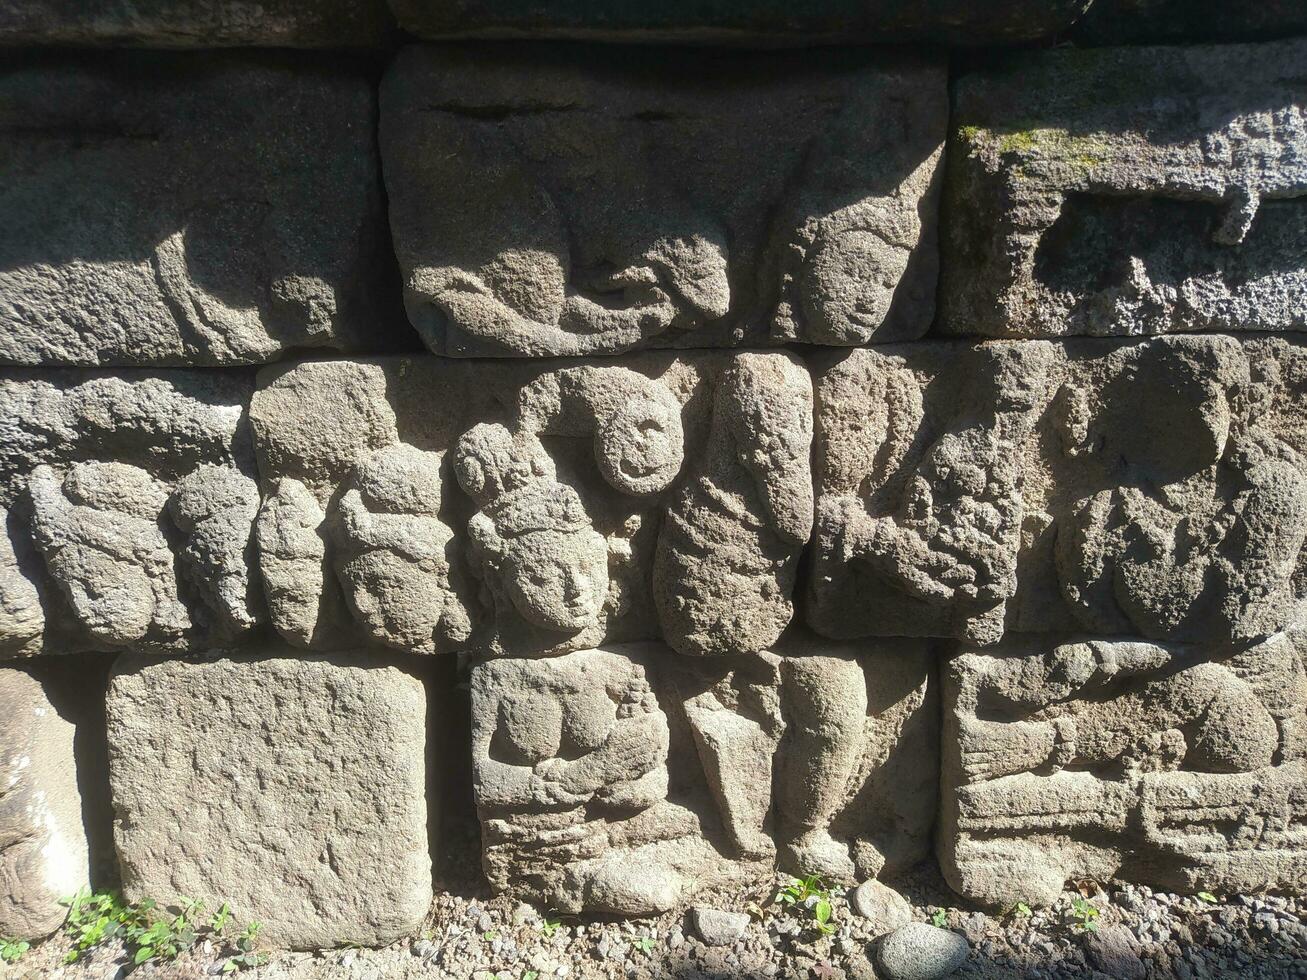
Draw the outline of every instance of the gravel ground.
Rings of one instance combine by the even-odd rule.
[[[650,920],[546,919],[540,911],[505,898],[489,897],[472,867],[448,872],[422,935],[381,950],[347,949],[314,954],[273,954],[267,964],[238,974],[255,980],[376,980],[417,977],[469,980],[550,980],[555,977],[702,980],[753,978],[868,980],[875,977],[875,925],[857,915],[838,889],[833,895],[833,935],[818,935],[808,910],[787,911],[770,903],[777,886],[791,881],[786,875],[758,885],[757,890],[699,896],[697,904],[732,910],[756,909],[752,922],[734,945],[710,948],[699,940],[685,911]],[[941,924],[968,938],[972,954],[955,977],[1125,980],[1155,978],[1268,980],[1307,979],[1307,902],[1280,896],[1233,897],[1212,902],[1124,884],[1069,892],[1051,909],[992,916],[960,907],[931,863],[892,883],[911,903],[917,920]],[[30,950],[18,964],[0,968],[0,980],[53,977],[71,980],[195,978],[219,974],[228,952],[203,943],[173,963],[130,969],[121,946],[105,946],[75,966],[60,965],[69,945],[66,936],[58,935]],[[1080,898],[1098,909],[1093,932],[1080,927],[1072,904]]]

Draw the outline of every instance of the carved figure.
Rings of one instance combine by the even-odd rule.
[[[481,506],[468,525],[473,560],[492,599],[500,638],[492,642],[502,650],[512,646],[524,631],[545,632],[552,647],[573,649],[597,638],[603,629],[600,619],[608,597],[608,552],[604,537],[595,531],[575,490],[556,481],[552,462],[534,435],[514,435],[497,423],[481,423],[470,430],[459,440],[456,465],[459,484]]]
[[[696,813],[669,800],[669,725],[643,667],[645,647],[585,650],[543,660],[496,659],[476,665],[472,673],[474,786],[483,829],[483,864],[491,885],[565,912],[595,911],[631,915],[652,915],[673,908],[700,885],[719,880],[730,867],[704,838]]]
[[[442,456],[399,443],[377,451],[356,467],[349,487],[339,502],[332,527],[336,571],[353,614],[371,638],[392,647],[424,653],[450,650],[469,638],[471,622],[452,590],[450,550],[454,532],[440,520]]]
[[[793,615],[792,594],[800,550],[811,534],[813,506],[810,459],[812,433],[810,377],[796,362],[782,357],[742,353],[725,373],[716,392],[708,441],[696,471],[672,499],[658,542],[653,571],[654,596],[665,638],[680,654],[715,655],[761,650],[775,643]]]
[[[1099,396],[1099,418],[1083,404],[1084,390],[1067,390],[1059,400],[1064,447],[1071,453],[1091,453],[1102,459],[1105,487],[1078,501],[1057,535],[1058,570],[1065,599],[1082,626],[1096,631],[1215,643],[1267,636],[1288,624],[1293,601],[1292,580],[1307,532],[1307,462],[1260,419],[1272,379],[1251,377],[1248,358],[1235,342],[1223,339],[1197,344],[1180,341],[1156,346],[1149,355],[1120,369]],[[1262,370],[1276,370],[1274,361],[1265,361]]]

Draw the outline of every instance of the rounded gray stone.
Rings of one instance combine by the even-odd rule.
[[[912,922],[913,915],[911,906],[898,892],[878,880],[871,879],[858,886],[851,895],[851,904],[856,913],[869,921],[873,927],[877,936],[892,932]]]
[[[938,980],[954,973],[968,957],[971,948],[966,940],[955,933],[920,922],[912,922],[896,930],[881,941],[877,955],[879,969],[890,980]]]
[[[745,913],[726,911],[697,905],[691,911],[692,924],[703,942],[710,946],[730,946],[742,937],[749,924],[749,916]]]

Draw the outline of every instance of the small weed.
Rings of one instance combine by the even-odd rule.
[[[773,904],[778,904],[789,910],[792,914],[802,909],[811,911],[813,928],[822,936],[828,936],[836,932],[831,894],[820,877],[815,875],[809,875],[802,879],[792,879],[791,883],[778,889]]]
[[[0,961],[7,963],[15,963],[30,950],[30,944],[25,941],[0,938]]]
[[[533,970],[527,970],[523,972],[521,980],[537,980],[539,975],[537,971]]]
[[[1215,904],[1219,901],[1216,896],[1209,892],[1203,891],[1197,893],[1196,897],[1201,901],[1208,904]]]
[[[1008,907],[1004,914],[1005,917],[1022,918],[1028,918],[1032,916],[1032,908],[1026,903],[1019,901]]]
[[[653,951],[656,947],[656,941],[652,938],[647,936],[643,936],[633,940],[633,946],[648,956],[652,956]]]
[[[493,942],[498,936],[498,932],[494,930],[490,930],[483,933],[482,938],[485,942]]]
[[[546,938],[550,938],[562,927],[562,922],[560,918],[547,916],[542,919],[540,930]]]
[[[229,922],[231,915],[229,905],[224,902],[214,916],[210,923],[210,929],[214,935],[221,935]]]
[[[246,969],[264,965],[269,959],[268,954],[257,950],[257,940],[262,924],[256,921],[250,923],[236,940],[237,953],[224,962],[221,972],[228,975]]]
[[[229,925],[231,910],[225,902],[211,918],[204,918],[204,902],[183,897],[179,906],[164,914],[151,899],[133,904],[126,903],[115,892],[94,893],[84,889],[62,903],[70,907],[65,928],[72,936],[72,947],[65,956],[65,963],[76,963],[90,950],[117,939],[126,946],[134,965],[172,961],[197,944],[202,935],[217,936]],[[266,961],[266,955],[253,952],[259,925],[251,924],[237,941],[238,955],[223,966],[227,973]]]
[[[1096,932],[1098,928],[1097,920],[1100,913],[1096,906],[1084,898],[1077,898],[1072,901],[1071,915],[1077,927],[1085,932]]]
[[[940,908],[931,916],[931,923],[937,928],[947,928],[948,914],[946,909]]]

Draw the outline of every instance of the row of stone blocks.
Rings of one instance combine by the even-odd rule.
[[[146,45],[176,47],[238,45],[309,47],[365,47],[385,44],[397,25],[417,37],[552,37],[649,42],[792,44],[911,41],[952,44],[1011,43],[1070,36],[1080,43],[1128,43],[1143,40],[1185,40],[1275,36],[1307,30],[1307,14],[1296,0],[1260,0],[1256,3],[1230,3],[1219,0],[1011,0],[816,0],[797,5],[783,0],[660,0],[656,3],[512,0],[266,0],[256,5],[237,0],[134,0],[130,3],[80,0],[10,0],[0,12],[0,44]]]
[[[775,866],[845,884],[903,871],[935,848],[947,880],[966,899],[997,908],[1055,900],[1067,879],[1127,879],[1177,891],[1236,892],[1307,886],[1307,636],[1284,632],[1232,652],[1138,641],[1026,638],[990,649],[958,647],[939,661],[926,641],[882,640],[843,644],[791,639],[771,653],[693,661],[652,642],[583,650],[548,659],[482,659],[471,667],[472,764],[485,872],[493,888],[559,911],[650,915],[678,907],[700,889],[756,881]],[[432,856],[440,856],[440,771],[458,764],[448,738],[448,676],[357,652],[307,657],[283,647],[195,663],[120,655],[95,717],[78,732],[66,673],[0,667],[6,745],[0,924],[7,935],[38,937],[58,927],[66,910],[58,902],[88,881],[88,848],[78,781],[95,782],[75,739],[107,741],[114,844],[127,898],[183,905],[187,896],[222,896],[239,921],[261,921],[268,942],[294,948],[387,943],[419,930],[432,902]]]
[[[0,363],[32,365],[172,366],[258,364],[311,348],[373,354],[421,349],[454,356],[595,356],[658,348],[881,344],[937,336],[1044,337],[1301,330],[1307,325],[1307,279],[1300,256],[1307,229],[1307,40],[1197,48],[1124,48],[1023,53],[957,79],[951,116],[945,57],[872,48],[808,54],[601,48],[409,46],[397,55],[375,96],[370,78],[351,69],[256,55],[24,55],[0,78]]]
[[[268,939],[289,946],[385,941],[416,925],[430,898],[426,773],[458,765],[459,732],[449,733],[447,658],[416,654],[464,653],[471,668],[471,761],[489,881],[554,909],[648,914],[773,863],[843,882],[898,871],[928,853],[935,819],[939,860],[959,893],[986,903],[1049,901],[1066,878],[1122,876],[1178,889],[1246,890],[1307,885],[1304,624],[1307,589],[1307,344],[1287,335],[1184,335],[1135,340],[936,342],[808,354],[774,351],[652,352],[586,361],[464,361],[429,356],[307,361],[252,370],[8,369],[0,378],[0,644],[6,657],[123,650],[91,737],[107,743],[117,854],[129,895],[211,897],[268,924]],[[5,672],[16,709],[7,715],[3,934],[37,933],[59,914],[53,900],[82,876],[68,738],[52,688],[79,680],[80,662],[45,656]]]

